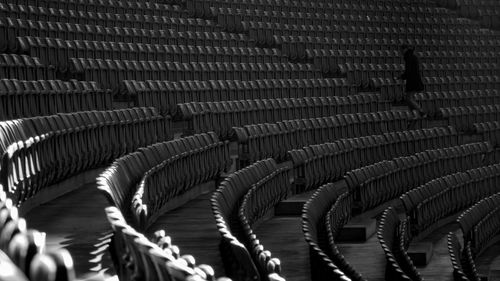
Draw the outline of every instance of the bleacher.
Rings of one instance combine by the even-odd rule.
[[[289,280],[496,280],[494,260],[500,239],[498,202],[500,115],[500,4],[491,0],[339,0],[335,2],[292,0],[68,0],[6,0],[0,3],[0,281],[23,280],[71,281],[76,280],[276,281]],[[95,199],[81,202],[100,210],[108,228],[82,242],[107,249],[106,253],[85,253],[77,247],[78,229],[97,229],[95,218],[83,215],[70,223],[76,225],[69,234],[54,226],[26,228],[33,213],[45,214],[49,220],[68,224],[78,207],[65,202],[78,201],[84,189]],[[397,78],[406,68],[400,52],[402,45],[414,46],[426,90],[414,94],[423,114],[404,106],[404,81]],[[96,268],[84,268],[89,261],[102,262]],[[111,257],[109,263],[89,255]]]

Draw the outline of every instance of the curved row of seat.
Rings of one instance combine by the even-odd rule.
[[[246,81],[238,80],[187,81],[168,81],[164,80],[148,81],[144,81],[126,80],[121,82],[117,96],[118,97],[125,100],[132,100],[139,106],[155,106],[161,110],[174,114],[177,104],[181,104],[191,102],[206,102],[240,100],[274,99],[285,98],[322,97],[333,96],[347,96],[351,94],[352,88],[344,78],[320,78],[318,79],[271,79]]]
[[[386,278],[393,280],[422,280],[421,276],[409,257],[407,251],[409,245],[415,237],[424,237],[438,226],[440,221],[474,204],[482,199],[498,192],[498,184],[500,167],[499,163],[488,166],[482,166],[465,171],[446,175],[430,181],[405,193],[400,199],[405,209],[405,214],[399,214],[392,208],[386,209],[382,217],[378,230],[378,236],[387,258]],[[449,241],[449,248],[452,254],[452,263],[455,269],[463,269],[458,265],[457,260],[463,261],[463,258],[471,257],[470,246],[465,252],[454,252],[460,247],[455,235],[451,235]],[[465,281],[470,279],[462,279],[458,271],[453,275],[459,280]],[[460,255],[460,260],[455,258]]]
[[[425,92],[457,91],[480,90],[492,90],[497,89],[500,82],[500,76],[467,76],[463,77],[459,76],[448,76],[444,77],[423,77],[423,82],[425,85]],[[403,82],[394,78],[387,78],[379,77],[377,78],[371,78],[369,82],[369,88],[375,91],[379,91],[383,98],[384,99],[394,101],[400,101],[403,97],[402,92]]]
[[[68,10],[79,10],[89,12],[102,12],[116,14],[123,14],[139,12],[153,16],[167,15],[173,10],[178,10],[179,7],[173,6],[172,5],[183,3],[180,1],[168,1],[164,0],[160,1],[148,1],[144,2],[128,1],[104,0],[92,0],[88,1],[82,0],[71,0],[62,2],[57,0],[10,0],[7,2],[23,5],[31,5],[49,8]]]
[[[112,108],[112,96],[110,91],[102,89],[94,82],[70,80],[71,81],[51,80],[39,80],[35,81],[31,80],[0,79],[0,120],[10,120],[19,118],[50,115],[58,113],[84,111],[91,110],[106,110]]]
[[[408,192],[400,198],[403,203],[409,220],[411,235],[416,236],[424,231],[429,231],[435,223],[442,219],[466,208],[474,204],[480,200],[493,194],[499,192],[500,168],[500,164],[493,164],[493,165],[476,168],[461,172],[456,173],[432,180],[421,186]],[[453,197],[453,201],[448,199]]]
[[[147,44],[128,42],[91,41],[83,40],[64,40],[56,38],[44,37],[34,37],[27,36],[16,38],[19,48],[18,53],[39,57],[42,63],[54,65],[62,72],[66,71],[70,58],[83,58],[140,61],[174,61],[187,63],[191,61],[202,62],[224,62],[247,63],[285,63],[289,60],[276,49],[265,49],[253,47],[214,47],[202,45],[171,45]]]
[[[354,195],[354,200],[359,211],[363,212],[390,200],[398,197],[406,192],[440,176],[483,166],[491,163],[492,153],[493,149],[488,142],[483,142],[479,143],[472,143],[459,146],[428,150],[414,154],[410,156],[405,156],[383,161],[347,172],[345,178],[348,188]]]
[[[17,204],[24,201],[46,187],[59,182],[78,173],[108,163],[116,158],[149,144],[168,139],[169,135],[170,120],[161,116],[152,108],[135,108],[111,111],[96,111],[71,113],[2,122],[1,126],[6,138],[2,140],[2,159],[0,175],[0,180],[9,197]]]
[[[418,281],[423,280],[407,253],[407,250],[410,240],[408,228],[408,219],[401,219],[399,215],[393,207],[389,207],[382,214],[377,232],[377,236],[386,257],[386,265],[385,276],[387,280],[410,281]]]
[[[500,143],[499,144],[500,130],[500,122],[498,121],[489,121],[491,122],[475,123],[472,126],[472,132],[481,136],[483,140],[489,139],[488,140],[497,148]]]
[[[209,142],[199,143],[195,149],[186,151],[184,153],[175,155],[170,158],[166,159],[146,172],[140,182],[132,200],[132,210],[140,230],[146,230],[149,225],[156,220],[158,216],[164,213],[165,203],[187,192],[192,188],[202,183],[219,179],[222,173],[228,170],[231,164],[229,152],[229,143],[220,141],[212,135],[213,139]]]
[[[442,108],[439,109],[439,116],[447,120],[448,124],[456,127],[457,129],[465,131],[470,131],[474,128],[474,124],[477,123],[487,122],[499,120],[500,108],[500,104],[486,104],[488,105],[470,106],[465,106]]]
[[[182,25],[181,29],[183,30],[215,32],[220,31],[220,27],[217,27],[212,21],[199,19],[188,18],[186,11],[179,6],[169,6],[174,9],[160,9],[165,15],[156,15],[137,13],[137,11],[130,13],[121,14],[113,13],[108,13],[101,11],[92,11],[65,9],[48,8],[39,6],[16,4],[0,4],[0,17],[10,17],[38,21],[63,22],[74,24],[85,24],[92,25],[131,28],[157,30],[172,28],[179,29],[181,23]]]
[[[64,281],[72,281],[76,280],[72,257],[66,249],[52,250],[47,249],[46,240],[46,234],[33,229],[29,229],[24,218],[19,217],[18,210],[4,192],[0,190],[0,280],[25,281],[31,280]]]
[[[309,118],[346,114],[375,112],[384,111],[389,109],[389,103],[380,100],[380,96],[376,94],[364,94],[344,97],[311,97],[253,100],[210,102],[194,102],[186,104],[178,104],[175,119],[189,121],[193,131],[199,132],[205,129],[210,129],[222,136],[226,138],[231,136],[232,127],[250,124],[256,124],[276,122],[282,120]]]
[[[172,81],[191,80],[246,80],[269,79],[290,79],[313,78],[322,78],[322,75],[310,65],[306,64],[282,63],[228,63],[216,62],[212,63],[194,62],[185,63],[173,62],[147,61],[109,60],[83,58],[70,58],[69,70],[73,76],[79,80],[86,80],[95,81],[107,88],[115,88],[124,80],[136,80],[140,81],[153,80],[168,80]]]
[[[287,151],[287,159],[291,160],[294,170],[294,184],[301,190],[309,190],[326,183],[330,182],[334,182],[343,178],[346,172],[388,159],[410,155],[424,150],[456,146],[464,143],[463,137],[459,136],[454,128],[450,127],[435,127],[433,128],[391,132],[378,135],[372,135],[361,137],[348,138],[315,145],[309,145],[300,149],[295,149]]]
[[[461,214],[457,221],[461,227],[463,235],[463,250],[455,233],[448,234],[448,248],[454,271],[455,280],[481,280],[476,268],[475,260],[491,243],[498,240],[499,221],[500,211],[499,213],[500,194],[498,193],[480,201],[470,208]]]
[[[344,257],[336,245],[335,240],[340,234],[341,229],[347,224],[354,214],[353,209],[355,202],[355,197],[353,193],[348,191],[340,195],[331,206],[325,217],[326,230],[328,238],[328,247],[326,250],[333,263],[339,267],[351,280],[366,280],[361,274],[354,269]]]
[[[4,52],[7,51],[16,52],[20,47],[16,38],[26,36],[59,38],[65,40],[80,40],[118,42],[125,42],[149,44],[172,45],[205,45],[223,47],[245,47],[252,46],[248,41],[245,35],[217,31],[209,32],[178,31],[171,29],[163,29],[159,30],[147,29],[140,29],[124,27],[108,27],[97,25],[67,23],[69,22],[37,21],[6,17],[0,19],[0,37],[2,40],[0,46],[0,51]]]
[[[274,159],[264,159],[228,175],[220,184],[218,188],[214,193],[211,200],[211,205],[217,228],[221,236],[219,248],[225,269],[227,275],[235,280],[266,280],[270,277],[260,275],[268,270],[263,270],[268,262],[271,261],[270,254],[262,253],[262,263],[258,254],[252,250],[252,241],[248,241],[247,229],[240,218],[240,210],[246,194],[263,179],[271,177],[278,174],[287,174],[287,170],[280,170]],[[277,261],[273,259],[271,263],[273,269],[279,269]],[[262,247],[257,247],[254,251],[260,251]],[[281,187],[277,186],[275,187],[277,190]]]
[[[396,64],[401,63],[401,59],[397,50],[390,50],[386,49],[378,50],[360,50],[358,46],[362,46],[367,43],[359,38],[357,39],[345,39],[346,49],[337,50],[335,49],[306,49],[304,57],[313,61],[315,66],[323,70],[323,72],[327,73],[339,65],[348,63]],[[471,63],[494,63],[498,64],[500,61],[497,57],[497,52],[478,52],[477,50],[471,51],[455,51],[451,47],[444,51],[431,51],[415,50],[422,63],[433,64],[439,64]]]
[[[181,256],[178,247],[171,244],[171,239],[162,232],[149,239],[137,231],[144,231],[157,217],[166,205],[178,199],[179,195],[195,185],[219,177],[220,173],[228,168],[230,162],[227,142],[220,142],[214,133],[204,133],[145,146],[114,161],[97,179],[98,188],[107,198],[112,207],[106,208],[106,213],[114,233],[111,244],[110,251],[114,265],[120,280],[163,280],[168,277],[172,280],[215,280],[215,274],[211,268],[206,266],[196,266],[193,256]],[[200,275],[195,279],[189,279],[194,275]]]
[[[39,58],[25,55],[7,54],[0,54],[0,77],[4,79],[34,80],[52,80],[58,78],[55,68],[50,66],[44,65]]]
[[[130,281],[138,279],[148,281],[162,280],[183,281],[193,280],[216,281],[214,269],[207,265],[197,265],[194,257],[190,255],[181,255],[179,248],[171,243],[171,238],[165,235],[164,230],[157,231],[155,237],[151,240],[149,239],[129,225],[118,208],[114,207],[107,207],[105,212],[114,234],[110,246],[110,251],[119,280],[128,280]],[[231,280],[223,277],[216,280],[218,281],[229,281]]]
[[[500,230],[499,226],[500,220],[498,219],[500,215],[500,194],[496,194],[482,200],[461,214],[457,221],[459,224],[464,235],[463,236],[465,242],[470,241],[473,254],[477,256],[483,251],[491,240],[493,240]]]
[[[312,195],[304,205],[302,213],[302,228],[305,239],[309,247],[309,255],[311,271],[311,277],[313,281],[326,280],[340,280],[344,281],[353,280],[360,280],[358,279],[350,279],[353,277],[360,277],[359,274],[354,274],[347,264],[334,262],[335,257],[331,255],[332,251],[329,244],[328,232],[326,228],[327,214],[336,200],[342,196],[346,190],[338,187],[331,183],[322,186]]]
[[[256,224],[264,220],[269,212],[272,212],[275,206],[291,194],[290,175],[290,168],[285,166],[280,168],[261,179],[256,183],[252,185],[243,198],[239,210],[239,219],[243,230],[243,243],[251,255],[256,266],[260,274],[262,280],[278,281],[286,279],[278,277],[281,273],[281,263],[279,259],[272,257],[272,253],[264,248],[253,229]]]
[[[500,102],[500,98],[497,90],[470,90],[468,91],[455,91],[433,92],[424,92],[415,94],[415,99],[426,113],[431,116],[435,116],[439,112],[439,108],[444,108],[464,106],[499,104]]]
[[[304,206],[303,219],[305,236],[310,246],[312,276],[313,280],[322,280],[326,274],[335,274],[337,269],[344,273],[351,280],[365,280],[349,263],[338,249],[336,245],[335,240],[340,233],[341,228],[350,220],[352,216],[360,211],[365,211],[403,193],[404,190],[385,199],[377,201],[377,199],[391,193],[389,189],[392,182],[394,186],[411,188],[412,184],[403,180],[417,180],[423,177],[423,181],[445,174],[456,171],[463,171],[473,167],[479,167],[490,162],[483,162],[484,155],[491,149],[487,143],[473,143],[447,148],[429,150],[415,154],[411,157],[402,157],[389,161],[383,161],[376,164],[347,173],[346,177],[347,183],[347,189],[333,184],[327,184],[319,188]],[[394,171],[406,171],[415,169],[414,173],[402,173],[399,181],[387,172],[373,169],[377,178],[388,178],[387,182],[377,182],[377,190],[371,193],[370,201],[364,200],[360,201],[359,190],[354,188],[350,176],[363,169],[368,171],[372,167],[378,166],[383,168],[383,164],[388,164],[394,162],[398,162]],[[394,239],[395,232],[383,239],[395,240],[384,249],[390,255],[394,254],[393,246],[400,242],[406,244],[405,240],[401,241]],[[404,280],[402,279],[393,279],[395,273],[388,270],[386,277],[390,280]],[[419,159],[413,163],[397,160],[408,159]],[[432,160],[422,161],[423,154]],[[420,163],[422,172],[416,172]],[[369,188],[369,184],[359,184],[364,187]],[[380,233],[381,237],[390,233]],[[373,199],[378,202],[372,204]],[[342,280],[337,276],[335,280]],[[383,217],[381,224],[385,223]]]
[[[238,155],[242,165],[255,162],[260,159],[271,157],[281,161],[286,160],[288,150],[297,149],[312,144],[318,144],[342,139],[349,138],[380,134],[388,132],[406,130],[411,122],[420,122],[414,113],[407,111],[379,111],[379,112],[344,114],[325,117],[279,121],[275,123],[256,124],[233,128],[231,134],[238,144]]]

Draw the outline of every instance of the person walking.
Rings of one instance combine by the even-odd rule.
[[[407,104],[410,109],[418,111],[422,117],[426,117],[426,114],[415,100],[415,94],[424,90],[424,86],[421,75],[419,58],[414,54],[414,49],[408,45],[402,45],[401,50],[405,63],[405,71],[398,77],[403,80],[406,80],[405,91],[403,102]]]

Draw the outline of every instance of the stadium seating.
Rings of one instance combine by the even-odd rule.
[[[112,108],[112,96],[109,90],[103,89],[94,82],[83,81],[39,80],[35,81],[31,80],[0,79],[0,120],[9,120],[27,117],[43,116],[61,113],[95,110],[108,110]]]
[[[177,157],[180,159],[190,159],[189,166],[195,167],[200,159],[194,153],[192,157],[187,157],[190,152],[201,151],[211,146],[223,146],[214,133],[205,133],[177,139],[155,143],[139,148],[137,151],[123,156],[112,163],[101,175],[98,179],[98,188],[102,191],[109,201],[111,205],[118,207],[131,224],[140,222],[133,219],[132,215],[136,211],[139,216],[141,209],[136,210],[132,208],[133,198],[142,179],[148,171],[160,165],[167,160]],[[221,159],[226,159],[227,155],[220,154]],[[223,148],[221,152],[226,153]],[[189,169],[184,171],[188,173]],[[134,225],[136,228],[140,225]],[[217,161],[217,159],[212,160]]]
[[[352,218],[354,202],[354,197],[352,192],[347,191],[339,196],[328,211],[325,217],[326,230],[328,239],[328,253],[334,264],[338,266],[343,272],[353,280],[366,280],[348,263],[337,247],[335,241],[344,225]]]
[[[155,106],[167,113],[175,114],[177,105],[193,102],[206,102],[269,99],[294,98],[315,97],[347,96],[352,93],[351,89],[343,78],[322,78],[318,79],[272,79],[245,81],[237,80],[188,81],[163,81],[155,80],[145,81],[125,80],[120,84],[118,94],[121,99],[135,101],[136,105],[145,106]]]
[[[479,280],[481,279],[477,270],[474,260],[493,243],[497,241],[499,233],[499,219],[500,213],[498,205],[500,198],[500,194],[497,193],[478,202],[461,214],[457,220],[461,228],[463,235],[464,250],[462,250],[455,234],[451,232],[448,236],[449,251],[454,269],[454,274],[457,280],[463,280],[464,276],[468,280]],[[466,256],[460,259],[460,255]]]
[[[163,204],[177,199],[175,197],[185,192],[199,183],[213,179],[229,166],[229,156],[227,143],[222,142],[212,133],[206,133],[154,144],[140,148],[135,152],[124,156],[118,159],[102,173],[98,180],[98,187],[106,196],[112,206],[106,209],[108,220],[113,230],[113,236],[110,251],[114,265],[120,280],[161,280],[168,277],[172,280],[189,280],[190,276],[197,275],[200,280],[216,280],[212,268],[204,265],[197,266],[193,257],[188,255],[181,256],[178,247],[170,243],[170,238],[161,231],[151,240],[136,230],[144,231],[162,211]],[[182,170],[186,174],[178,174]]]
[[[287,152],[287,158],[292,162],[294,169],[294,181],[295,185],[303,186],[299,189],[308,190],[329,182],[333,182],[342,178],[346,172],[387,159],[406,156],[429,149],[435,149],[441,147],[450,147],[462,143],[461,137],[457,135],[455,129],[451,127],[444,127],[442,128],[435,128],[392,132],[379,135],[372,135],[361,137],[348,138],[315,145],[309,145],[300,149],[292,149]]]
[[[388,103],[380,102],[378,95],[357,95],[359,96],[339,97],[302,98],[292,99],[285,98],[281,99],[247,100],[181,104],[178,104],[177,109],[176,119],[182,120],[190,122],[190,130],[197,132],[211,128],[223,138],[229,138],[232,132],[230,128],[250,124],[270,123],[284,120],[319,117],[359,112],[370,112],[383,111],[388,109]]]
[[[451,215],[470,206],[481,199],[498,192],[498,181],[500,172],[500,165],[494,163],[493,165],[476,168],[465,171],[452,174],[430,181],[423,185],[404,194],[401,198],[408,216],[411,229],[411,235],[414,236],[424,231],[429,231],[433,225],[441,219]],[[450,196],[455,199],[451,201],[443,198],[450,198]],[[470,186],[476,187],[471,190]]]
[[[304,235],[309,248],[312,280],[366,280],[364,268],[354,268],[338,249],[335,241],[341,228],[353,217],[403,195],[400,200],[406,208],[406,219],[391,206],[379,222],[378,236],[387,260],[386,280],[423,280],[406,252],[410,243],[434,230],[438,222],[476,204],[459,219],[465,233],[463,244],[455,234],[449,235],[449,249],[456,280],[479,279],[475,261],[494,235],[498,210],[480,200],[498,191],[499,161],[500,107],[498,92],[500,85],[500,4],[493,0],[340,0],[336,1],[266,0],[3,0],[0,6],[0,183],[11,205],[21,206],[52,186],[90,169],[107,167],[96,183],[110,204],[105,213],[114,233],[109,249],[119,280],[216,280],[212,267],[198,264],[193,256],[183,255],[168,235],[168,226],[146,238],[155,220],[202,185],[215,183],[218,187],[210,202],[221,241],[219,250],[228,276],[236,280],[280,281],[305,277],[287,276],[285,258],[270,253],[256,235],[258,223],[267,218],[266,213],[291,196],[319,188],[304,206],[302,217]],[[27,231],[21,219],[7,223],[1,221],[13,208],[0,201],[0,267],[14,270],[21,280],[49,280],[54,262],[62,280],[75,279],[67,254],[48,252],[30,262],[21,256],[39,246],[40,233]],[[425,91],[414,95],[426,115],[398,107],[404,99],[404,81],[399,78],[405,63],[400,53],[403,43],[413,47],[420,60]],[[346,189],[336,188],[339,180],[348,184]],[[16,230],[27,235],[11,237]],[[232,160],[237,159],[235,172]]]
[[[480,91],[472,90],[470,91],[461,91],[439,92],[425,92],[416,94],[416,100],[427,114],[431,116],[437,116],[440,108],[446,108],[462,106],[472,106],[481,105],[498,104],[498,92],[495,90],[490,90]]]
[[[243,242],[250,253],[263,281],[269,279],[268,275],[281,273],[281,263],[279,259],[272,257],[271,251],[265,250],[264,246],[259,241],[258,236],[253,232],[254,225],[264,220],[268,212],[272,212],[274,207],[280,202],[285,199],[291,194],[290,177],[290,168],[285,166],[262,178],[257,183],[253,184],[243,198],[239,211],[239,218],[243,231]]]
[[[212,209],[218,230],[221,236],[221,241],[219,247],[222,259],[224,263],[226,274],[235,280],[262,280],[261,271],[261,267],[254,262],[254,253],[249,251],[243,243],[247,240],[246,236],[245,229],[239,217],[241,205],[243,199],[251,188],[262,179],[274,174],[278,171],[278,167],[275,161],[271,159],[265,159],[230,174],[221,182],[219,187],[213,195],[211,201]]]
[[[164,235],[163,231],[156,232],[154,241],[151,241],[142,234],[138,232],[127,223],[119,210],[115,207],[107,207],[106,214],[113,230],[114,235],[110,247],[111,254],[120,280],[134,280],[139,279],[148,281],[169,279],[167,280],[215,280],[213,269],[209,266],[205,265],[196,265],[195,259],[190,255],[181,255],[178,247],[171,244],[171,238]],[[224,278],[219,278],[218,281],[230,281],[230,279]],[[198,279],[189,279],[194,277]]]
[[[1,128],[6,137],[2,141],[2,159],[0,180],[11,199],[18,204],[28,199],[44,188],[84,171],[107,163],[119,157],[149,144],[168,139],[168,135],[170,123],[168,119],[158,115],[154,108],[133,108],[124,110],[108,111],[78,112],[26,119],[21,119],[2,122]]]
[[[328,238],[328,234],[325,221],[329,210],[336,200],[344,194],[345,190],[337,188],[332,184],[326,184],[319,188],[304,205],[302,215],[302,227],[306,241],[309,247],[309,255],[311,271],[311,277],[313,281],[326,279],[331,280],[351,280],[351,276],[347,276],[349,264],[342,264],[343,268],[340,268],[329,255],[330,250],[324,250],[330,247]],[[353,268],[350,273],[354,274]],[[334,257],[338,260],[339,257]],[[359,274],[355,276],[360,277]]]
[[[407,236],[408,220],[401,220],[395,210],[391,207],[387,208],[381,216],[377,236],[385,254],[387,262],[385,272],[386,279],[402,281],[411,281],[422,280],[411,260],[406,253],[407,248],[409,241]]]
[[[347,114],[343,114],[326,117],[280,121],[275,123],[269,123],[250,125],[233,128],[231,134],[238,144],[238,154],[243,166],[261,159],[272,157],[280,161],[286,160],[287,155],[287,151],[300,148],[310,144],[316,144],[334,141],[340,139],[380,134],[387,132],[406,130],[409,126],[410,122],[415,122],[417,117],[414,113],[407,111],[380,111],[378,112]]]
[[[165,207],[166,202],[173,200],[178,196],[186,192],[193,187],[202,183],[212,180],[217,180],[230,164],[229,146],[227,142],[222,142],[215,139],[212,142],[204,143],[199,147],[174,156],[163,161],[146,172],[139,184],[132,201],[132,211],[136,218],[140,230],[146,230],[149,224],[155,221],[158,216],[165,212],[161,210]]]
[[[497,112],[500,105],[494,104],[487,104],[489,105],[473,106],[465,106],[444,108],[440,108],[439,113],[440,116],[448,121],[448,124],[452,125],[456,127],[461,130],[467,131],[472,130],[474,123],[478,123],[485,122],[494,121],[498,120]]]
[[[347,172],[345,178],[349,189],[354,195],[354,201],[358,203],[361,211],[365,211],[399,196],[412,189],[422,185],[435,178],[455,172],[468,170],[472,168],[480,167],[491,163],[491,155],[492,149],[491,144],[487,143],[471,143],[453,147],[428,150],[409,156],[395,158],[390,161],[386,160]]]

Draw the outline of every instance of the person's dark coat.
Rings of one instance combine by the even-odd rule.
[[[424,90],[424,85],[422,81],[420,69],[420,63],[418,57],[414,53],[412,49],[408,49],[404,54],[405,66],[405,72],[401,75],[401,79],[406,79],[406,89],[405,87],[406,92],[419,92]]]

